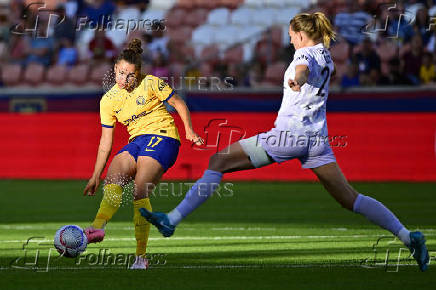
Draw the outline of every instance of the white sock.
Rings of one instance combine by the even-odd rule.
[[[180,223],[180,222],[183,218],[183,217],[179,211],[176,208],[167,214],[169,220],[172,225],[176,225]]]
[[[409,246],[411,242],[410,239],[410,231],[403,227],[398,233],[397,237],[407,246]]]

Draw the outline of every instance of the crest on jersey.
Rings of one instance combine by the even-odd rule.
[[[136,100],[136,104],[139,106],[140,105],[145,105],[145,98],[143,96],[139,96]]]
[[[159,83],[158,89],[160,90],[158,91],[161,91],[165,88],[166,84],[165,82],[161,80]]]

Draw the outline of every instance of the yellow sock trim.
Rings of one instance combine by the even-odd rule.
[[[103,197],[98,211],[96,217],[91,226],[95,228],[100,229],[104,228],[105,224],[109,221],[116,212],[120,206],[122,199],[122,194],[123,190],[121,186],[116,184],[106,184],[103,188]]]
[[[135,227],[135,237],[137,242],[136,255],[141,256],[146,254],[146,249],[149,236],[150,228],[150,223],[148,223],[144,217],[142,217],[139,211],[139,208],[145,208],[150,211],[152,211],[151,203],[148,197],[143,199],[133,201],[134,209],[134,215],[133,219]]]

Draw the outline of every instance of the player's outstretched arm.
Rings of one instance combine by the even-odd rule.
[[[290,87],[293,91],[300,91],[302,86],[307,82],[309,75],[309,70],[307,66],[305,65],[297,65],[295,68],[295,78],[288,81],[288,83]]]
[[[93,196],[96,192],[98,188],[100,181],[100,177],[106,165],[108,159],[110,155],[112,147],[113,139],[114,128],[110,128],[102,127],[102,132],[99,146],[93,174],[84,190],[84,195]]]
[[[190,114],[189,110],[186,104],[181,97],[176,94],[174,94],[168,101],[168,103],[176,109],[182,120],[184,124],[186,135],[186,139],[187,139],[193,142],[198,145],[200,145],[204,144],[204,140],[193,130],[192,125]]]

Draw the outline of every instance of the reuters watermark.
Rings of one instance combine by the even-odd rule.
[[[145,184],[147,191],[150,192],[149,196],[154,197],[183,197],[191,188],[191,191],[199,196],[208,196],[207,192],[214,192],[214,196],[218,198],[224,198],[233,197],[234,195],[233,183],[228,182],[220,184],[216,183],[188,183],[190,182],[172,183],[162,182],[157,185],[150,183]]]
[[[182,76],[178,77],[159,77],[164,80],[173,88],[177,90],[180,89],[194,90],[203,91],[224,91],[233,90],[235,87],[234,83],[235,79],[233,76],[217,77],[219,76],[197,77]]]

